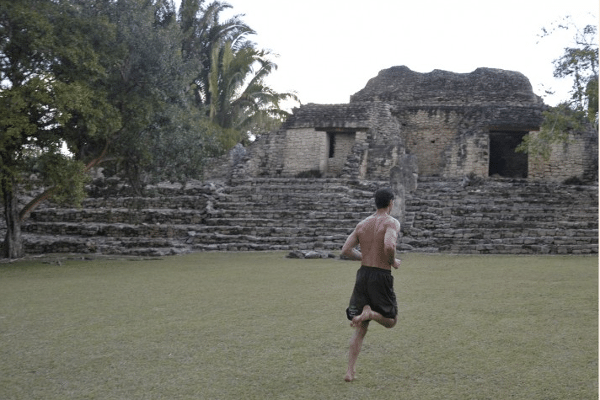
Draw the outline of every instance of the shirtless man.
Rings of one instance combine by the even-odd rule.
[[[342,249],[342,255],[352,259],[361,261],[362,265],[358,271],[355,285],[346,314],[355,330],[350,340],[349,359],[345,381],[350,382],[355,379],[355,364],[361,349],[371,319],[388,328],[394,327],[397,321],[397,305],[396,298],[393,288],[393,278],[391,274],[391,267],[397,269],[401,261],[395,257],[397,239],[401,224],[394,218],[389,215],[393,206],[394,193],[389,189],[380,189],[375,192],[376,213],[360,222],[352,233],[347,239]],[[355,248],[360,245],[360,251]]]

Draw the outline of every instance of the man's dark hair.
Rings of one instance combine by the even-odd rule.
[[[396,197],[390,188],[381,188],[383,189],[378,189],[375,193],[375,204],[378,210],[379,209],[385,208],[389,206],[391,200],[392,200]]]

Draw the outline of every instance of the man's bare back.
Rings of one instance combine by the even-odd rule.
[[[398,233],[400,229],[400,223],[394,218],[390,216],[387,210],[377,210],[377,212],[359,223],[352,234],[348,238],[342,250],[342,254],[361,261],[363,265],[385,269],[398,268],[399,261],[395,257],[396,244]],[[360,243],[360,252],[354,249]]]
[[[390,269],[394,265],[397,236],[400,226],[399,222],[394,218],[386,214],[379,214],[377,213],[363,221],[356,227],[358,240],[361,246],[362,260],[363,265],[386,269]],[[394,251],[389,251],[389,247],[393,247]],[[388,248],[386,252],[386,243]]]

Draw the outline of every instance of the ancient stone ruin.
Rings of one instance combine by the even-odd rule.
[[[263,136],[250,148],[244,161],[236,165],[234,177],[253,176],[289,177],[312,171],[326,176],[368,180],[388,180],[393,167],[410,170],[416,162],[419,176],[447,178],[458,178],[463,176],[525,178],[532,180],[560,181],[573,177],[584,178],[597,173],[597,135],[582,134],[574,136],[568,144],[556,149],[554,159],[541,163],[536,160],[529,160],[527,154],[514,152],[524,135],[539,130],[543,118],[542,111],[545,107],[540,97],[534,94],[529,80],[521,73],[489,68],[479,68],[470,73],[455,73],[437,70],[427,73],[417,73],[403,66],[383,70],[345,104],[308,104],[296,109],[280,130]]]
[[[189,182],[184,187],[167,183],[148,188],[144,197],[133,197],[121,181],[95,180],[81,209],[69,209],[48,202],[31,214],[22,227],[27,254],[59,252],[147,255],[161,255],[192,251],[282,250],[294,254],[313,254],[320,257],[339,250],[357,223],[374,211],[372,193],[378,187],[391,186],[400,200],[392,213],[403,223],[398,251],[443,252],[470,254],[598,254],[597,134],[577,133],[569,142],[557,147],[550,160],[541,164],[514,150],[525,134],[539,130],[545,105],[533,92],[528,79],[518,72],[481,68],[465,75],[436,70],[426,74],[414,72],[404,66],[383,70],[345,104],[328,105],[310,104],[299,107],[278,131],[263,135],[249,147],[238,146],[226,157],[216,162],[204,181]]]

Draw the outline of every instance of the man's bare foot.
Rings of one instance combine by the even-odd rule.
[[[355,371],[353,370],[348,370],[344,379],[347,382],[352,382],[355,378]]]
[[[361,314],[353,318],[350,325],[352,327],[357,327],[363,322],[372,319],[372,314],[373,312],[369,305],[365,305]]]

